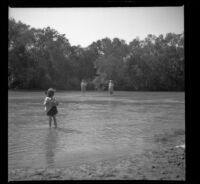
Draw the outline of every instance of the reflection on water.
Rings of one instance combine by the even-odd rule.
[[[57,117],[58,129],[50,129],[48,123],[48,118],[44,113],[42,104],[44,96],[42,92],[9,92],[8,141],[8,157],[9,167],[64,167],[71,163],[83,161],[88,161],[99,158],[107,158],[127,154],[134,154],[139,153],[147,148],[155,147],[153,139],[154,135],[169,131],[180,130],[185,130],[185,120],[184,93],[144,92],[117,92],[111,97],[107,93],[88,92],[83,95],[77,92],[71,93],[57,92],[56,97],[60,103],[58,109],[59,113]]]
[[[74,129],[69,129],[65,128],[61,127],[63,128],[58,127],[54,130],[59,131],[65,133],[80,133],[82,132]]]
[[[57,147],[58,138],[58,134],[56,130],[55,129],[51,129],[51,127],[48,132],[47,130],[47,133],[45,141],[45,151],[46,161],[46,165],[49,167],[53,167],[55,163],[55,155]]]

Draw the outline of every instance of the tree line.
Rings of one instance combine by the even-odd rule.
[[[128,45],[124,40],[117,38],[111,39],[107,37],[92,43],[87,47],[76,46],[72,46],[69,41],[64,35],[49,27],[38,29],[33,28],[21,22],[16,22],[12,17],[9,21],[8,50],[8,89],[45,89],[51,87],[58,89],[69,90],[79,90],[82,79],[86,80],[88,84],[87,89],[91,90],[96,89],[106,89],[109,80],[113,80],[115,85],[115,90],[135,90],[184,91],[184,33],[180,34],[169,33],[157,36],[150,34],[144,39],[140,40],[137,36]]]

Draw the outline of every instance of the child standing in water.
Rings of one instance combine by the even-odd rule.
[[[51,88],[49,88],[45,94],[46,94],[45,101],[44,99],[45,111],[46,113],[49,118],[49,125],[51,128],[51,123],[53,118],[55,128],[57,128],[56,115],[58,112],[57,108],[58,104],[58,103],[55,98],[54,96],[55,90]]]

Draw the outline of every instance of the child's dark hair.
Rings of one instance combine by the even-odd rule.
[[[49,97],[53,97],[54,96],[54,92],[55,90],[51,88],[49,88],[46,92],[45,90],[45,94]]]

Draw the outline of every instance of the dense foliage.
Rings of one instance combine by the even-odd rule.
[[[53,87],[57,89],[75,90],[80,89],[80,83],[83,78],[88,82],[88,89],[95,89],[106,88],[108,80],[112,79],[115,85],[115,89],[120,90],[184,90],[184,39],[183,34],[168,33],[165,37],[161,35],[157,37],[149,34],[143,41],[138,38],[133,39],[128,45],[122,40],[115,38],[113,40],[105,38],[92,43],[88,47],[84,48],[77,46],[71,46],[68,40],[64,35],[49,27],[42,29],[35,29],[21,22],[17,22],[13,19],[9,19],[9,29],[8,50],[9,54],[8,63],[8,87],[11,89],[15,88],[22,89],[45,89],[49,87]]]

